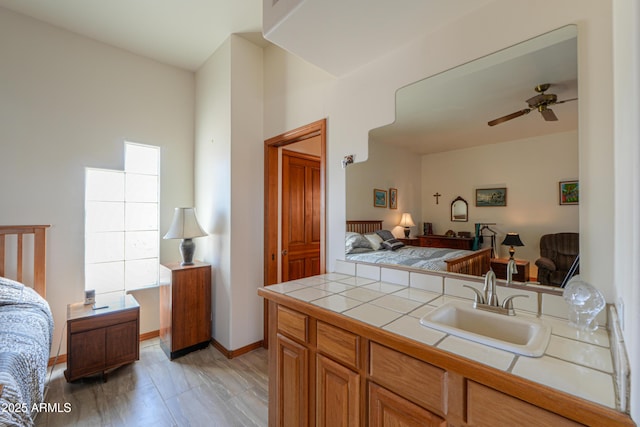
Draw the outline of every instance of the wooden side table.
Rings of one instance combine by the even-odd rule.
[[[529,261],[516,259],[516,263],[517,273],[512,276],[513,281],[521,282],[525,282],[529,281],[530,273],[530,265]],[[505,280],[507,279],[507,266],[509,259],[507,258],[495,258],[491,260],[491,267],[496,275],[497,278]]]
[[[93,305],[86,305],[82,303],[68,304],[67,309],[67,368],[64,373],[66,380],[70,382],[86,376],[101,374],[106,379],[105,375],[108,371],[129,363],[139,360],[139,304],[132,295],[122,295],[115,297],[96,297],[96,307],[106,306],[107,307],[93,310]]]
[[[420,246],[420,240],[416,237],[411,237],[409,238],[400,238],[396,239],[398,240],[406,245],[415,246]]]
[[[183,266],[179,263],[164,264],[160,266],[160,288],[159,292],[160,304],[160,346],[171,360],[198,349],[206,348],[211,340],[211,265],[196,261],[193,265]]]

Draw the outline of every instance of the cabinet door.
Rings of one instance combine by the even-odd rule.
[[[211,332],[210,328],[211,322],[211,267],[207,265],[199,268],[187,268],[173,272],[172,286],[172,317],[171,326],[172,352],[211,340]]]
[[[90,330],[71,334],[70,339],[70,353],[68,356],[69,377],[75,379],[87,375],[102,371],[105,366],[105,328]]]
[[[278,392],[276,405],[277,409],[276,420],[276,426],[293,427],[307,426],[309,421],[308,394],[308,349],[301,345],[279,334],[276,341],[277,349],[277,368],[276,379]]]
[[[446,423],[443,419],[435,415],[423,408],[373,383],[369,383],[369,427],[445,427]]]
[[[323,356],[317,355],[317,384],[316,403],[317,425],[321,427],[359,426],[360,386],[360,376],[355,372]]]
[[[106,357],[105,364],[107,368],[117,366],[123,364],[132,362],[138,359],[139,340],[138,335],[137,321],[132,321],[124,323],[106,327],[106,348],[105,355]]]

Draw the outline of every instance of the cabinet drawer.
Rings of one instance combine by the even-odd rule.
[[[358,357],[359,353],[359,336],[344,330],[327,324],[319,321],[317,324],[317,350],[333,358],[337,361],[354,368],[359,369]]]
[[[493,389],[468,380],[467,391],[467,422],[471,425],[523,425],[576,426],[582,425],[563,417]]]
[[[444,415],[446,406],[446,371],[417,359],[372,342],[370,346],[370,356],[369,375],[373,380],[407,399],[424,407]]]
[[[108,312],[102,315],[97,315],[68,321],[69,333],[75,333],[93,329],[102,328],[130,321],[134,321],[138,319],[139,307],[134,309],[126,310],[122,310],[115,312]]]
[[[278,330],[283,333],[304,343],[308,343],[308,316],[282,306],[278,306],[277,316],[278,322]]]

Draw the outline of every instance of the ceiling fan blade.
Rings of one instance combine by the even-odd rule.
[[[529,113],[532,109],[524,109],[519,111],[518,111],[502,117],[493,120],[488,122],[489,127],[490,126],[494,126],[496,125],[513,119]]]
[[[555,102],[555,104],[561,104],[563,103],[577,100],[579,98],[570,98],[572,99],[567,99]]]
[[[543,117],[546,121],[557,121],[558,119],[553,110],[547,108],[540,111]]]

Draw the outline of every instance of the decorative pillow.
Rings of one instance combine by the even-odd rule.
[[[378,235],[382,238],[383,241],[387,241],[393,239],[395,239],[395,236],[388,230],[377,230],[376,233]]]
[[[394,251],[406,245],[403,244],[403,243],[398,240],[394,238],[381,242],[383,243],[381,244],[383,248],[388,249]]]
[[[379,250],[383,241],[383,239],[377,234],[365,234],[364,236],[370,243],[372,249],[375,250]]]
[[[345,239],[345,244],[346,254],[362,252],[371,251],[373,250],[369,241],[369,240],[359,233],[347,232]],[[366,251],[361,251],[353,252],[357,249],[366,249]]]

